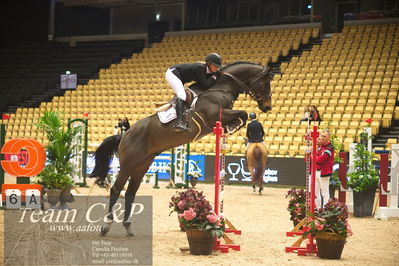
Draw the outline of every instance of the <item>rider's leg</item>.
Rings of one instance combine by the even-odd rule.
[[[189,129],[186,125],[186,123],[184,117],[185,105],[185,101],[178,98],[176,104],[176,109],[177,121],[174,127],[174,130],[178,132]]]
[[[175,126],[175,131],[179,131],[188,130],[188,129],[184,120],[184,109],[186,97],[186,95],[182,81],[173,73],[171,69],[168,69],[165,75],[165,77],[169,85],[171,86],[175,93],[178,98],[176,104],[177,122]]]

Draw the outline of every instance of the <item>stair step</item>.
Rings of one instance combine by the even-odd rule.
[[[394,137],[393,133],[392,135],[390,134],[383,134],[385,135],[380,135],[377,137],[382,138],[387,138],[385,139],[390,138]]]
[[[374,147],[385,147],[385,144],[383,143],[372,143],[374,144],[370,146]]]
[[[8,105],[7,112],[8,113],[15,113],[19,106],[15,106],[11,105],[9,107]]]

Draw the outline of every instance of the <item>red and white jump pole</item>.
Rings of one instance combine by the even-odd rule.
[[[285,252],[296,252],[300,256],[305,256],[308,254],[317,254],[317,247],[311,234],[309,234],[307,238],[308,240],[306,247],[300,247],[301,242],[305,239],[303,237],[300,239],[290,247],[286,247]],[[314,214],[315,204],[315,193],[316,163],[311,163],[311,179],[310,192],[309,212],[312,216]],[[316,158],[317,147],[316,142],[319,135],[317,126],[313,126],[313,131],[310,132],[310,136],[312,140],[312,152],[311,156],[312,160],[310,161],[315,162]],[[301,235],[305,232],[301,230],[296,233],[291,232],[287,232],[287,236]],[[309,217],[305,217],[305,220]],[[307,190],[306,193],[309,193]]]
[[[223,133],[223,129],[221,121],[217,121],[213,131],[216,137],[215,146],[215,174],[214,178],[215,186],[215,196],[214,209],[216,214],[220,215],[222,211],[223,198],[221,199],[222,194],[222,198],[224,194],[224,174],[221,179],[221,167],[224,171],[224,153],[222,153],[223,158],[221,161],[221,141]],[[214,246],[213,250],[219,250],[223,253],[228,253],[230,248],[239,252],[241,246],[236,244],[224,233],[223,238],[227,244],[221,244],[221,240],[217,239]],[[228,233],[241,234],[241,230],[237,230],[225,217],[225,233]]]
[[[215,171],[214,181],[215,185],[215,204],[214,202],[215,207],[215,211],[217,215],[220,215],[220,203],[219,199],[220,191],[220,149],[221,151],[220,142],[221,136],[223,133],[223,128],[220,121],[216,121],[216,125],[213,129],[213,131],[216,137],[215,144],[215,167],[214,165]]]

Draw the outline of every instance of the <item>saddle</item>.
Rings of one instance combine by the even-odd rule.
[[[165,103],[157,103],[155,104],[156,108],[156,112],[159,118],[162,123],[167,123],[175,119],[176,115],[175,104],[178,96],[174,96],[169,102]],[[185,89],[186,95],[186,99],[185,103],[188,108],[189,106],[189,109],[194,109],[197,98],[195,93],[191,90],[189,89]]]
[[[160,112],[167,110],[172,106],[174,106],[174,104],[177,98],[177,96],[174,96],[171,100],[165,103],[155,103],[156,111],[157,113]],[[186,97],[186,102],[185,100],[186,105],[190,107],[191,106],[196,95],[194,92],[189,89],[185,89]]]

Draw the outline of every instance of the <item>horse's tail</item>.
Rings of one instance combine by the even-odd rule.
[[[255,182],[258,182],[262,180],[263,178],[263,174],[262,167],[263,169],[262,160],[262,150],[260,147],[256,146],[255,146],[253,150],[253,158],[254,162],[253,173],[251,173],[253,177]]]
[[[104,181],[110,169],[110,161],[114,153],[118,151],[118,147],[122,136],[123,135],[119,134],[118,135],[114,135],[106,138],[97,149],[94,154],[95,158],[95,167],[89,177],[97,177],[97,183]]]

